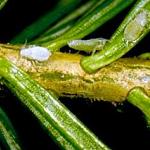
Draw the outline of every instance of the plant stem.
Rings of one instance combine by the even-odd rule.
[[[150,98],[143,89],[139,87],[136,87],[134,88],[130,91],[128,95],[127,100],[135,106],[137,107],[145,114],[147,122],[148,122],[148,125],[150,125]]]
[[[30,25],[26,28],[20,33],[10,41],[10,43],[17,44],[23,43],[23,45],[26,41],[28,42],[32,40],[34,38],[39,35],[44,31],[51,25],[58,20],[63,16],[73,10],[80,2],[80,0],[60,0],[53,10],[48,12],[48,13],[43,16],[36,21],[32,24]]]
[[[0,58],[0,74],[3,79],[4,84],[17,96],[18,96],[20,101],[33,112],[34,115],[36,116],[49,132],[54,140],[59,144],[62,148],[70,150],[71,149],[84,149],[86,150],[91,149],[108,150],[107,146],[105,146],[102,142],[98,140],[96,136],[90,131],[66,108],[51,91],[48,92],[33,80],[25,73],[7,60],[3,58]]]
[[[82,59],[81,64],[81,65],[86,72],[91,73],[95,72],[100,68],[111,63],[112,62],[116,60],[122,56],[134,47],[150,30],[150,0],[139,0],[135,5],[131,11],[129,13],[118,29],[116,31],[110,40],[105,46],[103,50],[98,53],[94,55],[89,56]]]
[[[145,82],[145,79],[149,81],[150,77],[150,61],[141,59],[133,58],[123,58],[105,67],[100,69],[97,73],[93,74],[88,74],[81,68],[80,64],[80,60],[82,56],[78,54],[72,54],[60,53],[56,52],[52,54],[48,61],[39,63],[39,62],[31,60],[27,60],[26,58],[21,57],[19,51],[20,47],[16,46],[6,45],[0,45],[0,56],[6,58],[31,75],[31,77],[40,83],[44,87],[48,90],[52,90],[56,92],[60,96],[80,96],[85,97],[91,99],[97,100],[114,101],[121,102],[126,99],[127,95],[130,90],[136,86],[139,86],[145,89],[145,90],[150,96],[150,82]]]
[[[9,119],[4,111],[0,108],[0,139],[6,148],[12,150],[21,150],[18,140],[16,133]]]
[[[108,0],[103,0],[98,2],[99,4],[95,9],[86,15],[79,19],[77,23],[67,32],[58,38],[52,41],[43,44],[41,45],[47,47],[52,51],[57,51],[62,47],[66,45],[69,41],[77,39],[80,39],[84,37],[92,32],[102,25],[107,21],[112,18],[121,11],[131,4],[134,0],[122,1],[124,0],[114,0],[116,1]]]

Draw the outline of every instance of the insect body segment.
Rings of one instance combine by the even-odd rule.
[[[94,50],[101,50],[104,46],[107,41],[106,39],[102,38],[95,38],[97,39],[82,40],[73,40],[69,42],[68,41],[68,45],[71,49],[72,48],[76,50],[79,50],[87,52],[90,52]]]

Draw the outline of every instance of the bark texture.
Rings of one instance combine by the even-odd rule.
[[[54,91],[60,96],[68,96],[72,97],[75,96],[79,96],[87,98],[94,100],[101,100],[110,101],[121,102],[125,100],[130,90],[135,87],[138,86],[143,88],[150,97],[150,60],[139,59],[135,58],[122,58],[109,65],[105,67],[100,69],[97,73],[91,74],[87,74],[80,66],[80,60],[82,56],[78,54],[72,54],[56,52],[52,54],[48,61],[43,62],[39,62],[31,60],[21,57],[19,52],[20,46],[16,46],[6,45],[0,44],[0,57],[4,57],[8,59],[26,72],[30,74],[32,78],[41,84],[45,89]]]

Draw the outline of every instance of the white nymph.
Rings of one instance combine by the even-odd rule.
[[[129,23],[126,27],[124,31],[124,36],[126,41],[131,42],[133,42],[138,39],[146,27],[146,26],[149,22],[149,14],[148,12],[144,10],[144,11],[141,12],[130,22]]]
[[[49,60],[48,59],[50,55],[51,57],[51,52],[46,48],[38,46],[31,46],[27,48],[22,48],[20,52],[20,54],[21,56],[26,58],[29,59],[39,61],[41,62]]]

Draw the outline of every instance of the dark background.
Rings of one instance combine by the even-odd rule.
[[[76,98],[72,99],[66,98],[59,98],[76,116],[113,150],[141,150],[150,149],[150,131],[147,127],[143,114],[136,108],[127,102],[120,104],[115,105],[107,102],[92,102],[87,99]],[[4,91],[0,93],[0,104],[2,107],[8,114],[19,136],[23,146],[25,150],[41,149],[46,150],[50,149],[55,150],[59,149],[55,143],[53,142],[42,128],[37,119],[26,109],[19,102],[16,97],[15,98],[6,87]],[[54,7],[57,1],[47,0],[9,0],[8,4],[5,7],[0,13],[0,42],[7,43],[14,36],[40,16],[48,11]],[[114,18],[98,29],[86,38],[100,37],[109,38],[116,29],[127,13],[130,8],[128,8]],[[143,52],[149,51],[148,35],[130,52],[125,56],[131,57],[139,54]],[[1,144],[1,148],[4,149],[4,148]],[[85,3],[85,0],[81,1]]]

